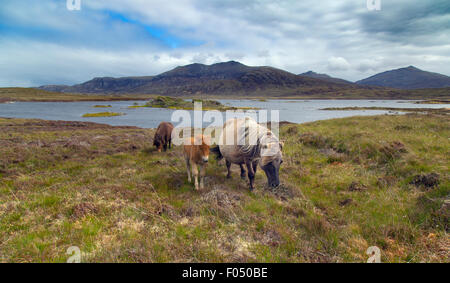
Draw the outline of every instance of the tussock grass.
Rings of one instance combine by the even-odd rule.
[[[410,114],[397,116],[356,117],[323,121],[298,125],[286,125],[281,128],[281,139],[285,141],[284,160],[280,173],[283,184],[278,191],[266,189],[264,173],[258,168],[255,192],[249,193],[246,181],[240,180],[238,167],[234,166],[232,179],[226,179],[225,165],[212,160],[208,166],[205,190],[196,192],[187,180],[180,147],[161,154],[151,149],[153,130],[130,127],[113,127],[92,123],[64,122],[18,119],[0,119],[0,256],[1,262],[63,262],[67,260],[66,249],[71,246],[81,247],[83,262],[359,262],[367,260],[366,250],[370,246],[379,246],[383,262],[448,262],[448,223],[450,123],[447,116]],[[439,182],[432,186],[421,185],[419,176],[427,176],[432,173],[438,174]]]

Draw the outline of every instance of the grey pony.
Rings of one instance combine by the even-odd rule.
[[[217,155],[218,159],[225,158],[228,173],[226,177],[230,178],[230,170],[231,164],[238,164],[241,168],[241,177],[245,174],[243,166],[246,165],[250,186],[250,190],[254,190],[254,179],[258,164],[266,174],[269,186],[276,187],[280,184],[279,177],[279,169],[282,162],[282,144],[276,136],[268,129],[249,117],[243,118],[235,118],[227,120],[223,125],[222,132],[219,138],[219,146],[212,148],[211,151]]]

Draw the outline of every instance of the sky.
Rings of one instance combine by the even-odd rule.
[[[367,0],[182,0],[80,0],[80,10],[68,9],[67,0],[2,0],[0,4],[0,87],[13,86],[27,87],[49,84],[76,84],[98,77],[109,76],[114,77],[155,75],[179,66],[194,63],[210,64],[233,60],[252,66],[272,66],[297,74],[311,70],[352,81],[359,80],[383,71],[414,65],[420,69],[450,75],[450,0],[374,0],[368,7]]]

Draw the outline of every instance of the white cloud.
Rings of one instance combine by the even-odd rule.
[[[349,69],[350,68],[350,64],[349,63],[345,58],[341,57],[332,57],[328,59],[328,69],[332,71],[345,71]]]

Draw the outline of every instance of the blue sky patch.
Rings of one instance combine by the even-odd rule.
[[[109,16],[112,21],[119,21],[125,23],[131,24],[138,28],[143,29],[153,38],[158,40],[168,47],[175,49],[181,47],[199,46],[205,43],[202,41],[182,38],[174,35],[169,32],[168,29],[161,26],[145,24],[138,20],[128,17],[124,14],[112,11],[106,11],[105,13]]]

